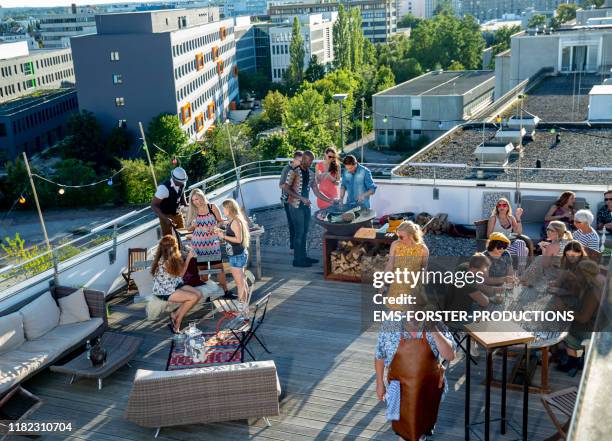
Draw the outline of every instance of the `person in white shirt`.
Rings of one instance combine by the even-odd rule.
[[[159,217],[162,233],[162,237],[172,233],[172,227],[179,228],[184,228],[184,220],[182,214],[179,210],[181,206],[187,206],[187,202],[185,196],[184,191],[187,180],[187,173],[182,167],[177,167],[172,170],[170,179],[158,186],[155,194],[152,200],[151,207],[154,213]]]
[[[574,225],[577,229],[573,234],[573,238],[592,250],[599,251],[599,237],[596,231],[592,227],[591,225],[594,219],[593,214],[588,210],[578,210],[574,216]]]

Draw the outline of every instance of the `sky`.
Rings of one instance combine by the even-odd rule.
[[[131,0],[0,0],[0,4],[3,8],[18,7],[44,7],[65,6],[69,6],[73,3],[80,5],[105,4],[114,3],[127,3]]]

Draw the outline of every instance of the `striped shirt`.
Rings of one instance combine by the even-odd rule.
[[[599,251],[599,237],[596,231],[590,226],[590,231],[584,234],[581,230],[577,230],[573,232],[573,238],[583,244],[584,246],[596,251]]]
[[[301,167],[291,168],[287,175],[286,182],[295,193],[304,197],[308,197],[310,191],[310,187],[314,181],[315,177],[314,172],[310,168],[304,171]],[[300,199],[288,194],[288,203],[297,209],[301,203]],[[308,178],[305,186],[304,183],[303,174],[307,174]]]

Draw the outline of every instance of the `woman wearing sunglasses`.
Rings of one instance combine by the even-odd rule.
[[[332,147],[328,147],[325,151],[324,160],[318,163],[316,167],[316,180],[319,185],[319,191],[332,200],[338,199],[340,178],[340,167],[336,150]],[[317,197],[317,205],[319,209],[323,209],[327,208],[332,204]]]
[[[509,201],[505,198],[500,198],[497,202],[488,221],[487,228],[487,237],[496,232],[504,234],[507,238],[513,235],[517,238],[512,242],[508,248],[508,252],[512,255],[523,256],[533,255],[533,246],[529,237],[522,235],[522,228],[521,217],[523,213],[523,209],[518,207],[514,215]]]

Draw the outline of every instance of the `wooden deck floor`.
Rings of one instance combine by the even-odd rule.
[[[384,417],[384,407],[375,398],[373,359],[376,334],[360,332],[360,302],[357,284],[323,281],[321,267],[297,271],[290,264],[290,257],[285,249],[264,249],[264,279],[258,283],[254,299],[268,292],[272,293],[266,324],[261,329],[277,367],[282,389],[280,416],[271,418],[272,426],[267,428],[262,421],[240,421],[162,429],[159,440],[366,440],[397,440]],[[125,421],[123,414],[136,368],[164,370],[170,345],[170,335],[163,321],[152,323],[144,320],[144,305],[131,303],[129,297],[117,297],[112,301],[110,321],[112,330],[143,336],[145,341],[131,368],[124,367],[106,380],[101,391],[97,390],[95,382],[84,380],[68,386],[66,377],[46,371],[26,383],[26,387],[42,398],[45,404],[34,414],[34,420],[71,420],[75,429],[70,436],[59,434],[46,436],[41,439],[80,439],[108,441],[133,440],[152,440],[153,432]],[[464,403],[464,361],[460,355],[448,371],[450,391],[442,405],[434,440],[458,441],[463,439]],[[538,395],[532,394],[530,398],[530,440],[542,440],[555,432],[543,409]],[[484,406],[483,362],[473,369],[472,404],[472,420],[481,419]],[[509,416],[519,422],[521,413],[520,392],[508,391]],[[562,373],[552,372],[552,390],[578,384],[578,378],[571,378]],[[500,392],[494,388],[492,395],[493,417],[499,409]],[[511,440],[513,435],[499,436],[497,425],[493,425],[492,440]],[[266,354],[256,345],[252,345],[259,359],[266,359]]]

